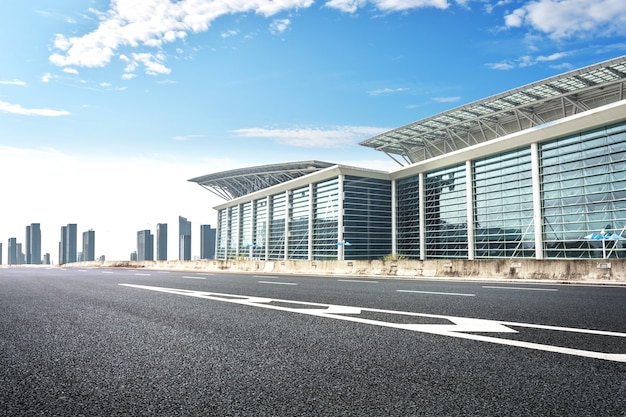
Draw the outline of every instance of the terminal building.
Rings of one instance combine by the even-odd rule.
[[[514,89],[392,130],[366,140],[359,144],[383,152],[399,164],[399,169],[384,172],[317,161],[292,162],[215,173],[189,180],[227,200],[218,207],[216,259],[303,260],[371,260],[389,256],[410,259],[553,259],[626,257],[622,242],[626,225],[626,55]]]

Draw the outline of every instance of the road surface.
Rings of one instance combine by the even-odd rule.
[[[177,416],[626,416],[626,287],[422,280],[407,280],[342,277],[281,276],[265,274],[220,274],[150,270],[7,267],[0,270],[0,415],[15,416]]]

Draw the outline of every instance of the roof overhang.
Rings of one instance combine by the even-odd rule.
[[[626,98],[626,55],[618,58],[556,76],[465,105],[431,117],[394,129],[361,142],[359,144],[385,153],[401,165],[416,163],[457,151],[461,149],[496,140],[524,130],[531,129],[594,109]]]

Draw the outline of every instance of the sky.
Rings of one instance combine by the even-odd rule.
[[[24,0],[0,2],[0,240],[5,264],[9,237],[24,243],[26,225],[41,223],[42,251],[57,261],[61,226],[76,222],[80,247],[84,230],[94,229],[96,256],[105,255],[107,260],[126,260],[136,248],[137,230],[156,230],[156,223],[169,223],[168,258],[177,259],[178,215],[192,221],[192,257],[198,257],[200,224],[217,225],[214,207],[224,201],[188,179],[211,173],[242,167],[294,161],[317,160],[380,170],[396,169],[399,165],[384,154],[357,144],[383,132],[492,95],[597,62],[626,55],[626,0],[347,0]]]

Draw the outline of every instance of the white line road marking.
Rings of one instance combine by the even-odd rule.
[[[211,273],[198,273],[197,275],[209,276],[213,276],[215,274]]]
[[[151,274],[149,273],[136,273],[133,275],[140,276],[151,276]]]
[[[111,271],[102,271],[103,274],[112,274],[115,272]]]
[[[378,281],[365,280],[361,280],[343,279],[339,279],[338,282],[342,282],[359,283],[378,283]]]
[[[205,279],[207,278],[196,276],[182,276],[182,278],[187,279],[206,280]]]
[[[413,293],[426,294],[441,295],[462,296],[467,296],[472,297],[476,295],[474,294],[462,293],[457,293],[437,292],[426,291],[408,290],[395,290],[398,292]]]
[[[299,284],[295,283],[284,282],[270,281],[258,281],[258,283],[264,284],[283,285],[287,285],[296,286]]]
[[[354,322],[453,337],[557,353],[626,363],[626,353],[620,354],[584,350],[529,342],[468,333],[468,332],[489,333],[519,333],[506,326],[552,330],[570,333],[580,333],[594,335],[626,338],[626,333],[604,331],[501,321],[397,311],[324,304],[309,302],[255,297],[240,295],[197,291],[130,284],[118,284],[128,287],[232,303],[269,309],[285,311]],[[443,319],[448,321],[452,324],[410,324],[389,322],[358,317],[363,312],[368,312],[429,318]],[[301,308],[302,304],[320,308]],[[290,303],[294,307],[287,307]]]
[[[517,290],[538,291],[550,291],[555,292],[559,290],[557,289],[547,288],[543,288],[527,287],[529,288],[522,287],[518,287],[498,286],[484,286],[481,288],[492,289],[498,289]]]
[[[272,279],[279,278],[278,276],[274,276],[260,275],[253,275],[253,278],[261,278]]]

